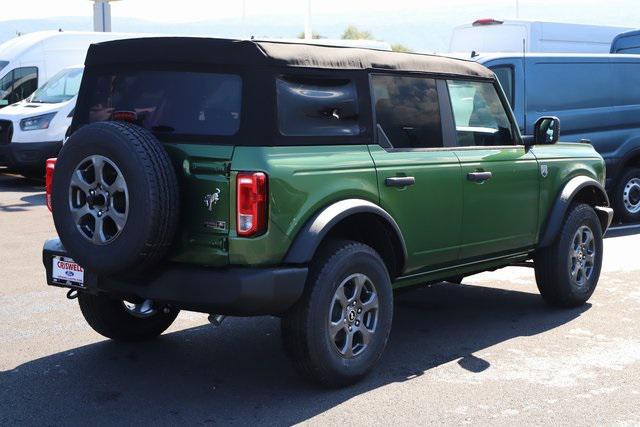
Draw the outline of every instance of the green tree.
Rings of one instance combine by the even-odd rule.
[[[408,53],[412,53],[413,51],[409,48],[402,44],[398,43],[392,43],[391,46],[392,51],[399,52]]]
[[[349,25],[342,34],[341,38],[345,40],[374,40],[373,34],[369,31],[363,30],[358,29],[355,25]]]
[[[322,39],[327,38],[315,32],[312,32],[312,39]],[[305,34],[303,30],[302,32],[299,33],[297,37],[299,39],[303,39],[305,38]]]

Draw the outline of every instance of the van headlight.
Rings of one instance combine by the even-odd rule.
[[[22,119],[20,122],[20,127],[22,131],[26,131],[47,129],[51,121],[56,114],[55,112],[29,118]]]

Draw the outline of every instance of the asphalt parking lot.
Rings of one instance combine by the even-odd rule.
[[[349,389],[330,391],[313,388],[298,378],[290,367],[281,348],[278,319],[269,317],[249,319],[230,318],[219,329],[209,325],[204,314],[182,313],[168,332],[153,343],[128,345],[107,341],[86,326],[76,302],[65,299],[65,290],[46,287],[40,251],[43,241],[55,233],[41,185],[0,172],[0,392],[0,425],[213,424],[287,424],[303,422],[314,424],[508,424],[637,425],[640,421],[640,251],[640,228],[630,227],[613,231],[605,242],[604,270],[597,291],[588,305],[574,310],[550,310],[540,299],[530,269],[514,268],[468,277],[462,286],[443,284],[408,291],[397,296],[393,331],[387,351],[376,371],[362,383]]]

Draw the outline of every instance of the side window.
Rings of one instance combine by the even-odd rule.
[[[0,81],[0,107],[3,106],[9,105],[9,97],[11,93],[13,85],[13,71],[9,71]]]
[[[372,75],[371,80],[373,100],[378,131],[379,136],[386,137],[393,148],[430,148],[443,146],[442,131],[438,95],[435,80],[430,78],[383,75]]]
[[[29,96],[37,89],[38,81],[38,71],[37,67],[24,67],[15,69],[5,75],[0,82],[0,106],[8,105],[22,100]]]
[[[514,145],[514,138],[510,120],[498,94],[493,84],[489,82],[483,82],[451,80],[447,81],[456,126],[458,146],[491,146]]]
[[[313,78],[306,76],[282,76],[276,79],[278,118],[280,133],[286,136],[320,136],[324,137],[339,136],[355,136],[360,134],[359,112],[357,92],[355,82],[349,79],[329,78]]]
[[[510,66],[499,66],[495,67],[491,67],[491,69],[495,74],[503,89],[510,105],[513,109],[514,103],[514,69]]]

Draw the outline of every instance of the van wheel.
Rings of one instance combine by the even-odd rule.
[[[115,299],[103,294],[95,295],[84,292],[80,292],[77,297],[81,311],[86,321],[95,331],[104,336],[118,341],[133,342],[145,341],[156,337],[163,333],[173,322],[180,311],[172,308],[160,310],[149,300],[129,300]]]
[[[624,222],[640,222],[640,168],[627,168],[625,172],[618,182],[615,190],[614,203],[614,209],[620,220]]]
[[[305,377],[318,384],[328,387],[341,387],[357,382],[371,370],[382,355],[390,333],[393,313],[393,293],[387,268],[377,252],[367,245],[351,241],[333,241],[322,248],[311,265],[304,295],[292,310],[282,318],[282,333],[285,349],[297,370]]]
[[[552,306],[565,307],[576,307],[584,304],[591,296],[595,290],[601,269],[603,252],[603,242],[601,225],[597,216],[592,207],[586,204],[579,204],[572,207],[566,217],[559,236],[552,245],[539,251],[535,257],[535,275],[539,291],[546,302]]]

